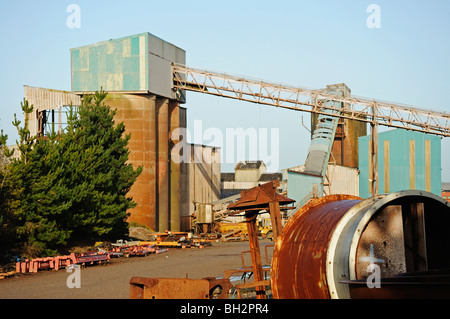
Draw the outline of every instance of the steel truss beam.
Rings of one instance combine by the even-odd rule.
[[[174,81],[173,88],[179,92],[184,90],[198,92],[261,104],[319,114],[329,114],[329,110],[336,111],[338,117],[366,122],[375,125],[381,125],[433,134],[446,137],[450,137],[450,114],[389,102],[352,96],[346,97],[330,94],[323,90],[314,90],[267,82],[246,77],[240,77],[197,69],[174,63],[173,68]],[[324,101],[332,101],[341,103],[324,103]]]

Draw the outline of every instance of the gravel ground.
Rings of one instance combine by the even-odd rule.
[[[183,249],[179,248],[171,249],[167,252],[160,254],[153,254],[145,257],[117,258],[113,259],[107,264],[81,268],[81,288],[67,288],[66,279],[72,274],[63,269],[58,271],[42,271],[35,274],[22,274],[0,280],[0,299],[94,299],[129,299],[129,280],[133,277],[182,278],[200,279],[206,277],[218,277],[223,276],[225,270],[242,268],[241,252],[249,250],[249,242],[218,242],[201,249],[197,248]],[[260,241],[263,264],[265,263],[265,253],[264,246],[273,244],[270,240]],[[250,255],[245,253],[245,262],[249,267],[251,263]],[[270,254],[274,247],[268,249]]]

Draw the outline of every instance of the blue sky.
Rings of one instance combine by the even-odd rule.
[[[23,84],[70,91],[70,48],[144,32],[149,32],[186,50],[188,66],[313,88],[321,88],[329,84],[345,82],[352,89],[352,94],[450,112],[450,103],[447,98],[450,87],[450,1],[421,1],[335,0],[301,1],[136,1],[80,1],[5,1],[0,2],[0,97],[0,128],[9,135],[9,144],[14,144],[17,134],[11,123],[14,113],[21,114],[20,103],[23,98]],[[189,92],[187,97],[188,125],[201,119],[203,128],[216,127],[224,130],[228,127],[257,128],[278,128],[280,136],[280,169],[305,163],[310,134],[301,122],[309,123],[309,114],[284,110]],[[66,7],[73,3],[81,7],[81,28],[68,29]],[[366,24],[368,6],[373,3],[381,8],[381,29],[369,29]],[[450,142],[448,138],[442,140],[442,159],[443,181],[450,181]],[[233,164],[224,164],[222,170],[231,171]]]

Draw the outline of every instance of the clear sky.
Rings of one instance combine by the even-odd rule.
[[[11,123],[14,113],[21,114],[20,103],[23,98],[23,85],[70,90],[70,48],[144,32],[149,32],[186,50],[188,65],[212,70],[312,88],[322,88],[329,84],[346,82],[353,94],[450,112],[448,96],[450,89],[450,0],[414,1],[397,0],[393,1],[370,0],[264,1],[178,1],[98,0],[10,1],[0,0],[0,126],[9,136],[9,144],[14,144],[17,134]],[[310,136],[302,121],[309,127],[309,114],[279,109],[188,92],[188,126],[196,120],[201,120],[203,129],[218,128],[225,132],[225,128],[275,128],[279,130],[280,169],[303,164],[306,158]],[[450,138],[442,140],[442,181],[450,181]],[[76,4],[81,8],[80,28],[69,28],[65,22],[70,14],[66,10],[70,4]],[[375,3],[381,10],[380,18],[381,28],[369,28],[366,23],[368,16],[367,7]],[[232,171],[234,164],[223,164],[223,171]]]

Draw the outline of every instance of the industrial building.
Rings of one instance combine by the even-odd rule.
[[[339,119],[337,124],[336,131],[330,155],[330,161],[338,165],[355,168],[358,168],[358,138],[367,135],[367,124],[359,121],[346,119]],[[351,89],[344,83],[331,85],[327,85],[327,90],[341,95],[345,97],[351,96]],[[314,136],[319,116],[318,114],[311,114],[311,138]],[[344,103],[344,109],[346,106]]]
[[[303,174],[306,165],[301,165],[287,169],[282,170],[283,179],[286,183],[287,196],[292,199],[296,199],[297,205],[301,206],[311,199],[323,196],[324,195],[343,194],[359,196],[359,179],[360,177],[358,169],[332,163],[327,164],[327,171],[325,181],[318,177]],[[304,182],[309,179],[310,182]],[[313,184],[313,188],[309,187]]]
[[[270,181],[277,180],[282,181],[282,174],[277,172],[273,173],[268,172],[265,163],[260,160],[255,161],[241,161],[235,166],[234,173],[221,173],[221,198],[224,198],[238,194],[243,190],[249,189]]]
[[[192,230],[192,217],[199,208],[201,204],[209,204],[220,199],[221,194],[220,187],[221,170],[220,159],[220,148],[196,144],[189,144],[188,150],[190,150],[190,160],[185,163],[181,163],[180,168],[180,231],[187,231]]]
[[[448,115],[367,99],[353,97],[350,90],[344,83],[331,85],[319,90],[308,90],[186,67],[186,51],[149,33],[144,33],[71,49],[72,87],[70,92],[25,86],[25,98],[36,107],[29,120],[31,134],[44,135],[51,130],[63,130],[65,108],[80,105],[82,96],[103,89],[108,95],[105,102],[116,110],[116,120],[124,123],[129,135],[130,163],[143,166],[143,171],[129,193],[138,205],[130,211],[130,220],[158,231],[189,231],[194,217],[206,232],[214,229],[215,215],[238,217],[246,223],[252,258],[252,270],[259,283],[254,285],[258,298],[265,298],[264,285],[271,285],[275,298],[347,298],[360,295],[352,287],[367,279],[367,262],[360,256],[373,258],[374,251],[383,260],[381,276],[388,278],[401,274],[433,271],[450,266],[449,254],[442,254],[441,245],[449,246],[450,242],[445,226],[450,219],[450,204],[441,197],[441,136],[450,136]],[[240,162],[236,165],[234,173],[221,173],[220,147],[184,143],[182,160],[174,148],[181,140],[174,132],[187,126],[186,91],[191,91],[311,113],[311,141],[304,164],[274,172],[267,172],[265,164],[260,160]],[[263,281],[257,230],[258,215],[268,214],[276,243],[270,269],[272,279]],[[378,133],[378,124],[395,129]]]
[[[433,193],[439,196],[441,195],[441,138],[433,135],[399,129],[378,133],[378,148],[377,152],[378,172],[377,185],[378,189],[378,193],[388,193],[405,190],[421,190]],[[369,181],[369,174],[373,169],[374,164],[370,159],[371,145],[370,136],[364,136],[359,138],[360,197],[366,198],[372,195],[372,185]]]
[[[66,123],[66,114],[70,105],[80,106],[82,96],[102,89],[108,93],[105,103],[116,110],[116,120],[124,123],[127,133],[131,135],[128,147],[130,151],[129,162],[136,166],[143,166],[143,171],[128,194],[138,205],[130,211],[130,220],[156,231],[178,231],[182,229],[181,223],[194,212],[197,203],[208,203],[220,198],[220,148],[188,144],[184,151],[191,153],[185,161],[171,161],[171,150],[173,145],[179,142],[179,137],[171,134],[177,129],[186,128],[187,109],[180,105],[185,102],[182,93],[172,89],[172,63],[185,63],[185,51],[149,33],[144,33],[106,41],[71,49],[71,74],[72,92],[26,86],[24,88],[24,96],[35,108],[29,119],[30,133],[34,135],[44,135],[53,130],[61,131]]]
[[[138,204],[130,213],[130,220],[159,231],[186,229],[188,217],[193,215],[200,203],[211,203],[272,180],[282,181],[282,187],[293,200],[300,206],[311,198],[334,194],[347,194],[366,198],[372,195],[370,172],[377,168],[377,191],[384,193],[408,189],[418,189],[440,194],[440,137],[415,131],[399,129],[378,134],[377,167],[373,165],[370,156],[371,135],[367,135],[367,122],[361,120],[363,115],[354,119],[332,116],[352,109],[352,104],[325,99],[317,101],[331,110],[311,114],[311,144],[304,164],[278,172],[267,172],[263,162],[258,160],[237,163],[234,173],[220,173],[220,148],[189,144],[190,160],[172,161],[171,149],[180,139],[170,133],[186,127],[187,108],[180,106],[187,101],[185,89],[194,90],[202,86],[188,85],[181,88],[175,86],[176,80],[187,81],[192,74],[181,69],[177,74],[175,69],[186,63],[186,51],[149,33],[142,33],[117,39],[113,39],[71,49],[71,92],[25,86],[25,96],[36,109],[30,116],[30,132],[34,135],[46,134],[51,130],[61,131],[64,126],[67,107],[80,105],[82,96],[102,89],[109,93],[105,102],[116,110],[116,119],[123,122],[131,138],[129,142],[130,156],[129,161],[136,166],[142,165],[144,169],[129,194]],[[351,98],[351,89],[342,82],[314,92],[334,97]],[[198,160],[195,154],[208,155],[215,161]]]
[[[185,51],[148,33],[144,33],[117,39],[106,41],[71,49],[71,65],[72,91],[79,95],[95,92],[102,89],[110,94],[104,102],[117,110],[116,117],[125,124],[127,132],[132,134],[129,143],[130,163],[143,166],[143,171],[128,194],[137,202],[137,206],[130,212],[130,220],[155,230],[179,230],[181,211],[180,185],[181,171],[180,164],[170,161],[170,143],[175,137],[170,136],[170,132],[186,125],[186,110],[180,107],[181,101],[171,87],[171,63],[185,63]]]
[[[104,41],[93,44],[71,49],[72,83],[72,91],[76,93],[91,93],[102,88],[105,92],[117,93],[152,94],[160,98],[164,98],[174,101],[182,102],[176,91],[172,91],[172,63],[186,64],[186,51],[149,33],[142,33],[121,38]]]

